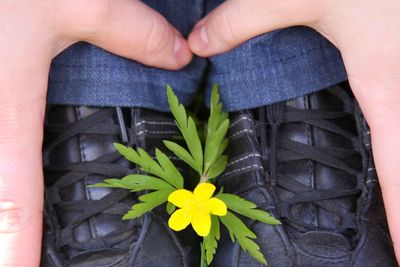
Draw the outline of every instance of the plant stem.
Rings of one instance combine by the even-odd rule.
[[[201,244],[201,252],[200,267],[207,267],[206,254],[205,247],[204,238],[203,241]]]
[[[204,183],[207,182],[208,178],[206,174],[207,173],[203,173],[201,177],[200,178],[200,183]]]

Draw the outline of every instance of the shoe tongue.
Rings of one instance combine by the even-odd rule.
[[[293,107],[293,108],[305,110],[306,109],[324,110],[327,111],[343,111],[345,107],[343,101],[332,93],[342,89],[338,87],[330,90],[325,90],[314,94],[308,95],[291,100],[287,101],[286,104],[289,107]]]
[[[278,168],[278,172],[289,178],[294,180],[304,186],[304,192],[308,189],[319,190],[351,190],[355,188],[357,183],[357,179],[346,172],[309,159],[299,160],[279,163]],[[281,124],[279,131],[279,140],[289,140],[312,147],[317,147],[328,154],[333,147],[337,148],[354,150],[351,140],[333,132],[316,127],[304,122]],[[314,203],[306,202],[291,205],[290,213],[294,220],[309,225],[313,225],[317,228],[338,229],[343,222],[339,216],[322,208]],[[287,102],[287,111],[295,113],[301,110],[319,110],[332,112],[333,111],[343,111],[345,107],[342,101],[329,91],[324,91],[316,94],[298,98]],[[356,205],[356,197],[351,196],[332,200],[325,200],[318,202],[326,207],[334,209],[340,209],[345,213],[349,213],[354,212]],[[353,120],[348,118],[326,120],[332,123],[348,132],[356,134],[355,124]],[[284,199],[297,195],[280,187],[279,192],[280,197]],[[347,159],[342,159],[347,163],[359,163],[359,156],[353,156],[353,158]]]
[[[105,155],[116,151],[113,145],[114,142],[120,142],[120,135],[115,134],[101,134],[91,130],[90,133],[80,133],[60,143],[53,148],[49,156],[49,164],[66,164],[70,163],[75,164],[92,161]],[[51,142],[55,140],[57,136],[64,133],[75,123],[81,121],[102,109],[97,108],[83,107],[59,106],[53,106],[47,109],[46,120],[49,129],[53,126],[62,129],[55,133],[47,130],[45,138],[46,142]],[[123,226],[123,222],[119,216],[101,213],[75,227],[73,231],[73,239],[79,242],[87,241],[89,239],[107,235]],[[63,201],[72,201],[99,200],[113,192],[112,188],[88,188],[87,185],[101,182],[105,179],[110,177],[88,173],[88,174],[79,174],[85,176],[77,182],[60,190],[60,195]],[[65,225],[83,213],[81,211],[65,210],[60,210],[58,217],[61,225]],[[59,179],[64,176],[68,172],[46,172],[46,184],[49,186]],[[112,126],[117,124],[117,120],[113,117],[109,117],[100,123]],[[119,159],[118,164],[129,166],[127,160]]]
[[[119,139],[120,136],[92,134],[79,134],[59,144],[53,149],[50,155],[50,159],[51,163],[69,163],[87,161],[91,161],[104,154],[109,153],[115,150],[112,143]],[[75,123],[89,117],[101,109],[97,108],[66,106],[52,106],[47,110],[46,117],[46,124],[54,124],[62,128],[61,133],[66,130]],[[56,136],[60,134],[60,132],[56,133],[48,132],[45,141],[49,142],[53,141]],[[117,123],[114,118],[109,118],[101,123],[103,123],[112,125]]]

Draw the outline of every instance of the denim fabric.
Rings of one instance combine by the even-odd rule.
[[[184,104],[189,104],[199,86],[201,80],[204,75],[204,70],[206,66],[206,59],[196,58],[187,67],[179,71],[168,71],[145,66],[139,63],[119,57],[87,43],[79,43],[66,50],[53,60],[49,75],[48,104],[88,105],[97,106],[127,106],[144,107],[168,112],[168,105],[165,90],[166,84],[170,84]],[[203,16],[203,1],[171,0],[148,0],[144,2],[155,9],[160,13],[186,37],[194,25]]]
[[[275,31],[253,39],[230,52],[210,58],[211,65],[208,80],[206,99],[209,99],[212,83],[218,83],[223,104],[226,110],[233,111],[257,107],[290,99],[314,92],[340,82],[346,80],[346,74],[340,53],[333,45],[318,33],[306,27],[295,27],[287,29]]]
[[[295,27],[287,29],[280,30],[254,38],[237,48],[227,53],[210,58],[207,79],[207,88],[206,99],[209,99],[210,90],[216,81],[219,85],[224,107],[229,111],[251,108],[286,100],[323,89],[346,79],[346,75],[339,51],[323,37],[311,29],[303,27]],[[51,68],[49,80],[48,103],[53,104],[144,107],[164,111],[168,110],[165,88],[166,84],[170,84],[184,104],[190,103],[204,76],[207,60],[196,57],[187,67],[179,71],[167,71],[145,66],[136,62],[113,55],[101,49],[86,43],[79,43],[66,50],[54,60]],[[150,0],[145,2],[163,15],[186,36],[196,22],[205,14],[221,2],[220,0],[197,1],[177,0]]]

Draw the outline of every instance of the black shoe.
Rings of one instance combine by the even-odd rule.
[[[383,266],[388,267],[397,265],[388,231],[383,207],[379,201],[379,191],[372,157],[369,130],[366,123],[349,90],[342,87],[336,86],[327,90],[293,100],[264,107],[257,110],[238,112],[231,115],[230,144],[227,152],[230,158],[228,168],[219,181],[226,192],[239,194],[269,211],[283,223],[275,226],[248,221],[248,224],[258,237],[256,241],[271,266]],[[228,234],[223,232],[213,266],[261,266],[247,253],[241,251],[238,245],[231,242]]]
[[[194,234],[185,232],[176,233],[167,226],[165,209],[161,208],[145,215],[139,219],[122,221],[122,217],[137,200],[137,196],[127,190],[106,188],[88,188],[87,185],[100,182],[107,178],[120,178],[131,173],[138,173],[140,170],[121,157],[112,144],[117,141],[135,147],[139,146],[150,152],[154,152],[154,148],[162,146],[162,139],[170,139],[180,134],[173,120],[169,115],[144,109],[136,109],[73,107],[52,106],[47,109],[45,129],[44,160],[46,190],[45,197],[45,225],[43,247],[42,266],[56,267],[63,266],[104,266],[141,266],[145,267],[158,266],[198,266],[199,242],[193,239]]]

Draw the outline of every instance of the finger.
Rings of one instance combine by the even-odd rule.
[[[0,97],[2,101],[0,107],[0,227],[0,266],[39,266],[41,241],[43,194],[43,182],[41,153],[43,120],[45,103],[48,68],[50,61],[50,57],[40,54],[44,49],[37,50],[37,57],[29,57],[29,52],[22,51],[7,58],[10,53],[0,45],[0,54],[5,56],[0,67]],[[21,65],[16,58],[20,56],[25,59]],[[45,63],[41,60],[45,58],[49,58]]]
[[[399,134],[400,124],[394,125],[390,123],[384,123],[380,124],[375,124],[371,129],[374,152],[374,156],[378,173],[379,180],[381,185],[384,202],[389,226],[397,258],[400,263],[400,216],[398,203],[400,203],[400,169],[399,164],[400,152],[400,141]],[[400,111],[396,117],[391,119],[397,119],[400,115]],[[388,117],[384,120],[391,118],[392,117]]]
[[[111,52],[140,62],[147,65],[168,69],[178,69],[191,62],[192,54],[189,49],[186,41],[177,30],[170,25],[164,17],[140,1],[126,0],[109,1],[105,0],[88,0],[84,1],[78,0],[64,0],[59,7],[62,19],[62,23],[60,27],[67,30],[65,34],[69,36],[73,36],[76,40],[84,40],[101,47]]]
[[[43,193],[43,180],[41,168],[41,156],[38,138],[25,138],[15,134],[12,138],[2,133],[0,136],[1,145],[0,160],[0,266],[39,266],[40,250],[41,244]],[[35,130],[40,133],[40,128],[33,129],[29,127],[27,129]],[[25,119],[28,117],[18,116],[18,120]],[[33,141],[28,144],[29,139]],[[24,144],[24,149],[20,146]]]
[[[399,85],[400,77],[396,73],[397,79],[390,75],[390,71],[386,71],[386,78],[371,79],[372,75],[368,77],[364,76],[361,80],[354,76],[350,76],[353,91],[361,106],[370,126],[374,159],[380,183],[386,211],[390,231],[397,259],[400,263],[400,226],[400,215],[398,202],[400,204],[400,166],[399,162],[400,156],[400,137],[399,133],[400,125],[400,102]]]
[[[319,9],[315,0],[273,1],[275,0],[229,0],[220,5],[203,19],[197,23],[188,39],[189,45],[193,52],[201,56],[209,56],[228,51],[249,39],[258,35],[277,29],[295,25],[311,25],[315,22]],[[323,5],[319,2],[319,6]]]

